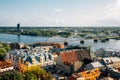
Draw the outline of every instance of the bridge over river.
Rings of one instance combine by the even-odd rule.
[[[83,38],[77,35],[72,35],[74,36],[70,36],[66,38],[59,36],[55,36],[51,37],[46,41],[49,42],[55,42],[66,43],[67,44],[69,42],[73,42],[80,41],[80,43],[84,44],[84,43],[87,38]],[[103,38],[93,38],[93,39],[94,42],[98,42],[98,40],[101,40],[101,42],[104,42],[109,40],[110,38],[111,37],[107,37]]]

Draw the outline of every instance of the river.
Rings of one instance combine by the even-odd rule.
[[[51,37],[46,37],[36,36],[32,36],[20,35],[6,34],[0,34],[0,42],[20,42],[24,43],[29,44],[37,42],[45,42]],[[104,43],[103,43],[99,41],[96,43],[94,43],[92,39],[88,39],[90,40],[85,40],[85,43],[84,44],[80,44],[80,41],[73,42],[69,42],[70,45],[74,45],[87,46],[93,46],[95,50],[100,48],[104,48],[117,50],[120,51],[120,40],[117,40],[111,39],[108,41]]]

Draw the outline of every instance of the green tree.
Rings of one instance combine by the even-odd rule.
[[[27,73],[31,73],[35,75],[37,79],[48,80],[52,80],[52,78],[53,78],[51,74],[46,73],[43,69],[38,66],[35,66],[33,67],[24,73],[26,74]]]
[[[7,73],[0,78],[0,80],[24,80],[23,74],[18,72],[13,73],[15,72],[10,72],[8,73]]]
[[[24,80],[37,80],[37,78],[34,74],[30,72],[26,72],[25,74],[24,72]]]
[[[9,51],[10,50],[10,46],[9,45],[4,43],[0,43],[0,60],[3,60],[8,50]]]
[[[6,54],[6,50],[4,48],[0,48],[0,60],[3,60]]]

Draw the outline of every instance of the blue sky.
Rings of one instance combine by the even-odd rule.
[[[22,26],[120,26],[120,0],[0,0],[0,26],[16,26],[17,23],[21,23]]]

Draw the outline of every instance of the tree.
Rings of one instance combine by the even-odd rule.
[[[6,54],[6,50],[4,48],[0,48],[0,60],[3,60]]]
[[[10,46],[9,45],[4,43],[0,43],[0,60],[3,60],[8,50],[9,51],[10,50]]]
[[[24,80],[37,80],[37,78],[34,74],[30,72],[28,72],[24,73],[25,77],[24,75]]]
[[[13,73],[15,72],[10,72],[8,73],[7,73],[0,78],[0,80],[24,80],[23,74],[18,72]]]
[[[53,76],[51,74],[47,73],[45,73],[41,79],[44,80],[52,80],[53,78]]]
[[[38,66],[33,66],[35,67],[32,67],[28,70],[25,72],[25,76],[27,72],[28,73],[35,75],[37,79],[48,80],[52,80],[52,78],[53,78],[51,74],[46,73],[43,69]]]

